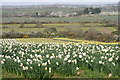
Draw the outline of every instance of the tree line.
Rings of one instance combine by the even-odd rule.
[[[89,8],[85,8],[83,11],[84,14],[97,14],[101,13],[101,9],[99,8],[95,8],[91,7]]]

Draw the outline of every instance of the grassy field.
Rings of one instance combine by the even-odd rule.
[[[24,78],[24,77],[20,75],[16,75],[15,73],[11,73],[4,70],[2,72],[2,78]]]
[[[27,43],[27,42],[34,43],[69,43],[67,41],[55,40],[51,39],[47,38],[49,39],[45,38],[17,38],[16,40],[20,42]]]
[[[25,13],[29,12],[31,13],[40,12],[45,12],[58,11],[69,12],[73,12],[83,10],[82,8],[73,8],[75,9],[67,8],[62,9],[64,8],[49,8],[51,7],[47,8],[42,8],[41,10],[38,6],[38,8],[24,8],[20,9],[22,8],[14,9],[3,9],[2,12],[3,14],[8,13],[13,13],[15,10],[16,13],[23,12],[27,12]]]
[[[94,27],[95,25],[95,27],[100,26],[104,26],[106,24],[102,23],[51,23],[49,24],[40,24],[43,25],[45,27],[79,27],[86,26],[84,27],[90,26]],[[20,24],[0,24],[0,27],[4,27],[13,28],[18,28],[22,25]],[[24,27],[31,27],[32,28],[36,26],[36,24],[24,24]]]
[[[102,78],[100,77],[105,78],[117,78],[117,76],[108,77],[110,76],[106,74],[101,72],[102,73],[96,72],[98,71],[93,71],[86,69],[87,70],[82,70],[78,71],[81,73],[76,76],[70,76],[68,77],[57,74],[52,75],[52,78],[92,78],[90,77],[95,78]],[[15,73],[11,73],[4,70],[2,72],[2,78],[24,78],[24,77],[20,75],[16,75]]]
[[[87,44],[119,44],[114,42],[112,43],[108,43],[96,41],[80,40],[75,39],[63,38],[17,38],[15,39],[19,42],[26,43],[28,42],[33,43],[66,43],[64,44],[69,43],[74,43]]]
[[[3,23],[4,22],[8,22],[12,21],[17,22],[32,21],[48,22],[50,21],[53,22],[65,22],[63,21],[74,22],[89,21],[103,20],[105,19],[107,20],[118,21],[118,15],[114,14],[110,14],[112,15],[95,15],[91,17],[87,16],[82,16],[66,17],[57,18],[43,17],[37,17],[39,18],[33,17],[12,17],[4,18],[6,17],[2,18]],[[41,13],[46,12],[50,13],[56,11],[63,11],[65,13],[81,12],[83,12],[83,11],[85,8],[85,6],[81,5],[83,6],[75,5],[79,8],[66,8],[68,7],[60,8],[62,7],[58,8],[56,8],[54,7],[58,5],[56,5],[52,7],[42,8],[38,7],[34,8],[36,7],[24,8],[8,8],[10,9],[4,8],[2,10],[2,14],[7,15],[13,15],[15,13],[28,13],[32,15],[35,15],[36,12]],[[111,11],[113,10],[111,9],[102,9],[102,12],[106,11],[105,12],[110,10]]]
[[[107,33],[111,33],[112,31],[116,31],[116,28],[112,27],[81,27],[78,26],[74,27],[56,27],[57,31],[62,31],[73,30],[71,31],[78,30],[82,30],[83,32],[88,30],[89,29],[95,29],[97,31]],[[43,31],[46,29],[44,28],[9,28],[11,29],[7,28],[6,29],[2,29],[3,32],[8,32],[14,30],[16,32],[30,33],[33,31]]]
[[[83,16],[69,17],[62,17],[58,18],[44,17],[37,17],[39,18],[33,17],[34,18],[28,17],[10,17],[2,18],[2,21],[5,22],[12,22],[10,21],[17,22],[21,22],[30,21],[28,22],[33,21],[46,22],[51,22],[49,21],[54,22],[65,22],[63,21],[72,22],[79,22],[90,21],[90,22],[99,20],[103,20],[106,19],[104,20],[118,21],[118,15],[95,15],[90,17],[88,16]]]

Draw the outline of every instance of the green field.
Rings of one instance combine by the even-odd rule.
[[[59,40],[55,40],[48,38],[49,39],[45,38],[25,38],[27,39],[23,38],[25,39],[19,38],[15,39],[19,42],[26,43],[28,42],[33,43],[54,43],[52,42],[57,43],[69,43],[64,41]]]
[[[89,16],[83,16],[69,17],[62,17],[58,18],[44,17],[31,17],[33,18],[29,17],[10,17],[2,18],[2,21],[5,22],[12,22],[10,21],[17,22],[23,22],[28,21],[29,22],[34,21],[38,22],[36,21],[43,22],[51,22],[49,21],[54,22],[65,22],[63,21],[72,22],[79,22],[90,21],[90,22],[99,20],[103,20],[106,19],[104,20],[118,21],[118,15],[96,15],[92,16],[91,17]]]
[[[46,7],[47,8],[42,7],[42,8],[37,6],[36,9],[34,6],[30,7],[20,8],[8,8],[10,9],[6,8],[3,8],[2,10],[2,14],[4,15],[8,15],[9,17],[7,17],[2,18],[2,21],[5,22],[11,22],[9,21],[17,22],[32,21],[47,22],[51,21],[52,22],[62,22],[66,21],[71,22],[79,22],[86,21],[90,21],[105,20],[103,19],[114,21],[118,21],[118,15],[114,14],[108,15],[101,15],[87,16],[79,15],[81,16],[66,17],[55,18],[49,17],[10,17],[10,16],[10,15],[14,15],[18,13],[29,13],[31,15],[35,15],[36,12],[41,13],[45,13],[45,12],[49,13],[58,11],[62,11],[64,13],[70,13],[77,12],[79,13],[80,12],[81,14],[86,7],[85,5],[64,5],[67,6],[63,8],[63,7],[59,7],[60,5],[52,5],[54,6]],[[104,7],[100,10],[103,12],[111,12],[116,9],[118,8],[115,8],[115,9],[111,7]],[[77,8],[70,8],[68,7],[73,7],[71,6],[77,6]],[[59,8],[57,8],[58,6]]]
[[[64,44],[69,43],[74,43],[87,44],[119,44],[117,43],[108,43],[96,41],[94,41],[90,40],[92,41],[86,40],[73,39],[67,38],[17,38],[15,39],[19,42],[26,43],[30,42],[31,43],[66,43]]]
[[[17,8],[19,9],[4,9],[2,10],[2,14],[9,13],[11,13],[15,11],[16,13],[23,12],[28,12],[32,13],[39,12],[45,12],[58,11],[71,12],[73,12],[83,10],[83,8],[75,8],[77,9],[73,8],[75,9],[66,8],[62,9],[64,8],[45,8],[39,9],[41,8],[21,8],[23,9],[19,8],[21,9]]]
[[[116,28],[112,27],[57,27],[57,31],[63,31],[72,30],[73,31],[78,30],[82,30],[83,32],[88,30],[89,29],[94,29],[100,32],[109,33],[113,32],[111,31],[116,31]],[[2,29],[2,32],[8,32],[14,30],[16,32],[30,33],[33,31],[42,31],[42,32],[46,29],[44,28],[12,28],[8,29]]]
[[[94,23],[90,22],[92,23],[55,23],[43,24],[39,24],[45,27],[96,27],[100,26],[101,27],[106,25],[103,23]],[[13,28],[18,28],[22,25],[20,24],[0,24],[0,27],[4,27]],[[36,26],[36,24],[24,24],[24,27],[28,27],[32,28]]]
[[[94,71],[94,72],[90,70],[86,70],[88,69],[84,70],[80,70],[80,75],[74,76],[70,76],[68,77],[57,74],[55,74],[51,77],[54,78],[86,78],[87,77],[88,79],[88,75],[91,79],[91,77],[96,78],[102,77],[103,78],[117,78],[117,76],[114,76],[110,77],[107,75],[101,72],[100,74],[98,71]],[[4,70],[2,73],[2,78],[24,78],[24,77],[20,75],[16,75],[15,73],[11,73]]]
[[[11,73],[4,70],[2,72],[2,78],[24,78],[24,77],[20,75],[16,75],[15,73]]]

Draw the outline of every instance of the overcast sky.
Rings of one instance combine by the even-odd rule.
[[[120,0],[2,0],[2,2],[119,2]]]
[[[17,4],[21,5],[18,3],[23,2],[29,2],[31,4],[30,2],[35,2],[36,4],[41,3],[92,3],[90,4],[95,3],[93,4],[100,3],[116,3],[120,1],[120,0],[2,0],[2,4],[5,5],[9,5],[13,4],[13,5]],[[23,3],[26,4],[28,3]],[[16,4],[16,2],[17,2],[17,3]]]

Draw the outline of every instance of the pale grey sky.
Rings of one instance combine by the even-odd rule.
[[[115,2],[115,3],[120,1],[120,0],[2,0],[2,2]]]
[[[104,4],[109,3],[117,3],[120,1],[118,0],[2,0],[2,5],[31,5],[44,4],[49,4],[47,3],[52,4],[57,4],[55,3],[59,4],[61,3],[70,4],[72,3],[77,4],[97,4],[106,3]],[[1,5],[1,4],[0,3],[0,5]]]

